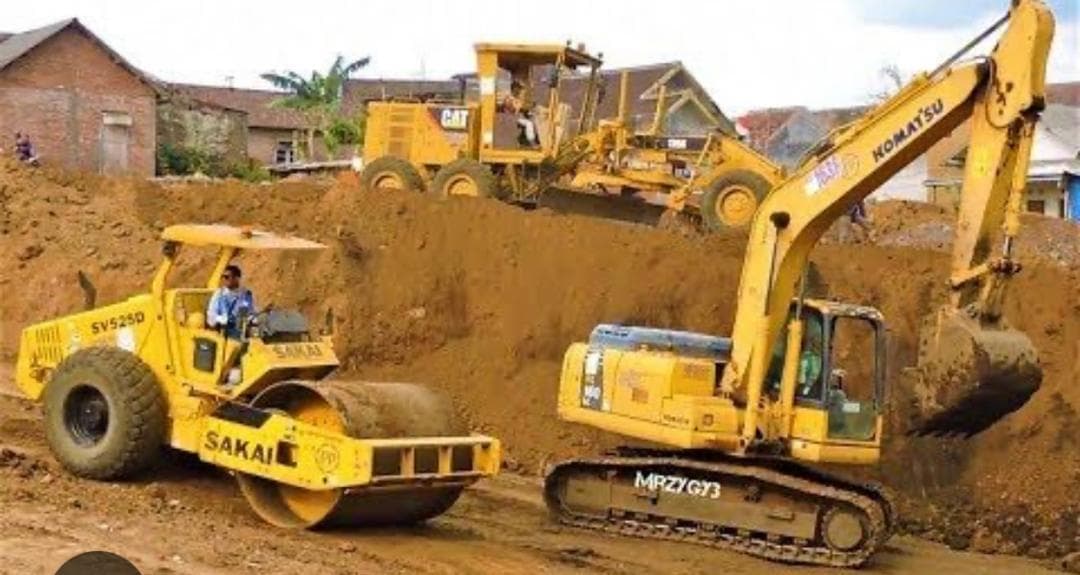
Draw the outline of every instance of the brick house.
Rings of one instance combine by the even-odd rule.
[[[303,113],[296,110],[274,106],[274,102],[286,95],[278,91],[175,83],[169,85],[170,91],[222,108],[243,111],[247,117],[247,153],[250,158],[267,165],[286,164],[301,160],[299,150],[304,144],[309,121]],[[347,116],[361,115],[365,102],[392,98],[453,99],[460,95],[460,82],[452,80],[349,79],[344,83],[342,99],[342,113]],[[327,151],[320,137],[316,136],[314,150],[316,159],[327,158]],[[343,149],[338,152],[339,157],[346,158],[352,155],[353,150]]]
[[[196,150],[221,162],[219,169],[228,169],[248,164],[248,116],[246,112],[197,99],[177,91],[164,89],[159,96],[157,106],[157,142],[159,158],[158,175],[171,172],[172,167],[168,165],[168,153],[178,153],[185,150]]]
[[[46,162],[86,171],[114,174],[127,173],[145,176],[154,175],[156,130],[155,111],[157,88],[154,81],[123,58],[74,18],[36,29],[15,34],[0,34],[0,138],[9,139],[17,131],[29,134],[37,153]]]
[[[235,88],[231,87],[173,83],[168,86],[171,90],[197,100],[225,108],[244,112],[247,117],[247,156],[259,163],[270,165],[290,163],[300,160],[300,149],[305,139],[305,134],[309,121],[303,113],[297,110],[273,106],[274,102],[286,95],[279,91]],[[325,147],[316,138],[315,155],[319,157],[325,154]]]

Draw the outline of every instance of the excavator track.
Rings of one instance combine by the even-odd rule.
[[[783,459],[766,457],[737,458],[711,452],[623,449],[610,456],[563,461],[550,467],[545,478],[545,502],[558,521],[571,526],[637,537],[691,542],[731,550],[775,561],[840,567],[862,566],[892,535],[895,514],[889,497],[878,485],[858,483]]]

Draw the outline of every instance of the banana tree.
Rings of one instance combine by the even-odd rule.
[[[370,57],[366,57],[347,63],[342,55],[338,55],[330,68],[325,74],[315,71],[307,78],[293,71],[264,73],[260,77],[286,93],[273,102],[272,106],[294,109],[302,112],[308,121],[306,132],[306,158],[314,159],[314,142],[317,133],[323,134],[328,151],[333,155],[342,141],[337,137],[326,137],[334,125],[341,122],[341,105],[344,91],[345,81],[353,74],[370,63]]]

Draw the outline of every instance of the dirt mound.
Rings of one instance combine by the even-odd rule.
[[[560,424],[555,417],[555,395],[562,354],[569,342],[585,338],[597,322],[621,322],[723,333],[730,331],[743,246],[742,238],[693,235],[483,201],[443,201],[391,192],[362,194],[349,185],[311,181],[258,186],[230,183],[164,185],[34,172],[0,165],[0,259],[6,296],[0,307],[0,353],[10,359],[17,350],[18,332],[27,323],[78,308],[83,300],[73,276],[81,268],[93,278],[103,303],[147,287],[159,248],[154,238],[164,225],[181,222],[256,223],[323,241],[332,248],[317,256],[245,256],[241,262],[259,301],[298,307],[315,319],[334,309],[339,350],[348,370],[363,378],[419,381],[445,390],[474,427],[504,439],[511,468],[535,473],[546,460],[615,445],[619,439],[584,427]],[[1005,537],[1021,552],[1053,556],[1078,547],[1076,486],[1080,484],[1080,440],[1076,411],[1080,406],[1080,269],[1037,245],[1039,236],[1062,242],[1054,221],[1025,220],[1036,242],[1021,248],[1032,256],[1009,301],[1007,315],[1036,342],[1045,368],[1045,384],[1029,404],[974,440],[960,443],[891,437],[880,475],[903,494],[908,527],[961,547]],[[897,382],[900,368],[914,363],[918,321],[944,296],[948,245],[895,239],[908,228],[947,222],[950,216],[905,204],[888,204],[874,211],[884,246],[823,245],[813,257],[826,296],[878,306],[890,323],[889,382]],[[193,265],[180,278],[195,278]]]
[[[955,212],[937,205],[916,202],[889,201],[874,205],[872,213],[878,246],[908,247],[946,252],[950,250],[954,231]],[[1014,255],[1022,260],[1032,260],[1074,268],[1080,265],[1080,227],[1075,222],[1025,213],[1021,218],[1021,231],[1017,241]]]

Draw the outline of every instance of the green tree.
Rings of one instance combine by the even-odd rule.
[[[350,121],[342,115],[341,107],[345,82],[351,75],[369,64],[370,56],[346,63],[344,56],[338,55],[329,70],[324,74],[313,70],[308,79],[293,71],[263,73],[261,77],[288,94],[274,101],[272,105],[301,111],[309,121],[306,133],[306,158],[314,159],[314,142],[316,134],[321,134],[330,154],[334,154],[341,145],[354,144],[358,141],[355,131],[359,126],[359,119]]]

